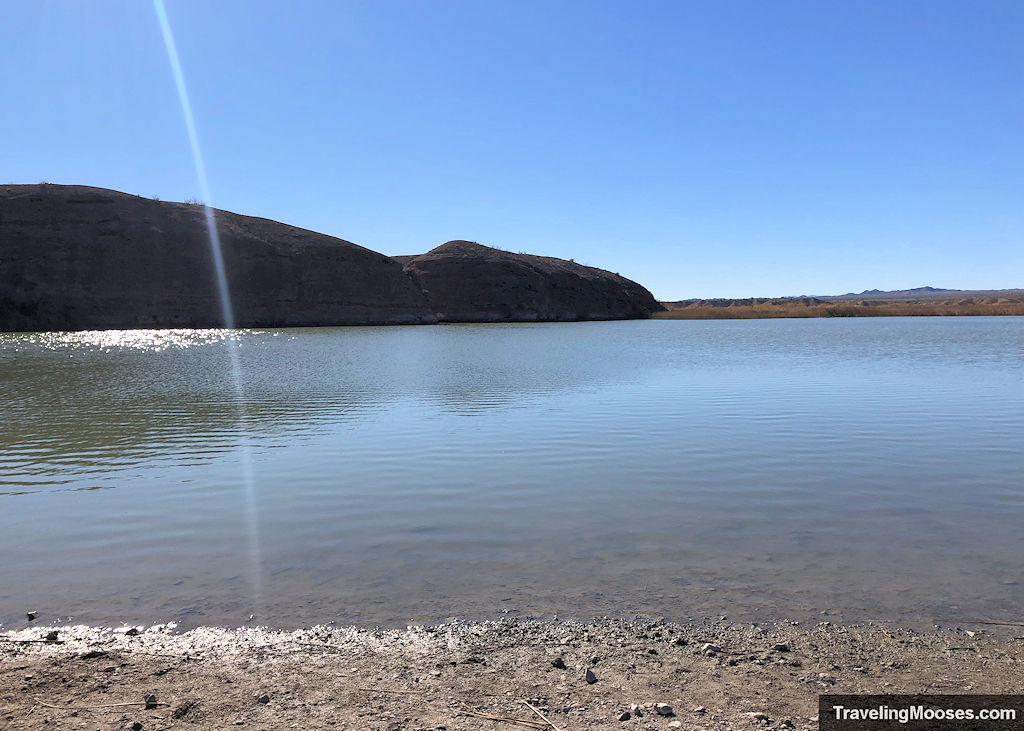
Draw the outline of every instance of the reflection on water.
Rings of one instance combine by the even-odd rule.
[[[239,500],[238,449],[248,442],[252,454],[268,604],[258,620],[287,625],[329,620],[391,623],[499,613],[621,614],[638,611],[675,616],[726,612],[733,616],[791,616],[825,611],[847,617],[952,618],[1019,615],[1024,606],[1022,495],[1024,412],[1021,318],[862,319],[858,320],[647,322],[227,331],[125,331],[0,335],[0,599],[0,620],[13,621],[29,606],[86,621],[170,619],[235,624],[248,618],[246,524]],[[235,401],[227,348],[235,349],[244,378],[242,424]]]

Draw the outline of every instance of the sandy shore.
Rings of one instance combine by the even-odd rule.
[[[37,627],[5,632],[0,643],[0,729],[113,729],[318,728],[403,730],[551,728],[541,716],[558,728],[685,729],[816,729],[817,695],[828,692],[1024,693],[1024,640],[1021,628],[937,628],[924,632],[878,625],[731,624],[727,622],[681,625],[645,620],[588,623],[519,621],[446,624],[402,630],[379,630],[322,626],[294,631],[201,628],[180,634],[163,625],[126,633],[125,628]],[[491,720],[475,713],[521,721]]]

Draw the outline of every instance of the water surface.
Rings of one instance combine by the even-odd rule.
[[[1024,449],[1023,318],[869,318],[812,320],[678,321],[418,327],[0,334],[0,622],[17,623],[30,608],[50,620],[241,624],[249,619],[287,627],[325,621],[400,624],[451,617],[624,615],[639,612],[675,618],[724,614],[736,619],[817,616],[911,620],[1020,617],[1024,610]],[[234,384],[228,348],[238,352],[242,383]]]

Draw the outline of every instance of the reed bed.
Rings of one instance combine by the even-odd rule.
[[[1001,316],[1024,315],[1024,300],[992,303],[980,302],[832,302],[810,305],[798,303],[774,303],[715,306],[698,304],[672,308],[652,315],[656,319],[743,319],[776,318],[859,317],[936,316]]]

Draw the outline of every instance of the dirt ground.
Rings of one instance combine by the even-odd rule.
[[[970,626],[917,631],[878,625],[730,624],[726,621],[685,625],[639,620],[582,623],[511,620],[491,623],[454,623],[398,630],[316,627],[296,631],[200,629],[181,634],[164,625],[147,628],[37,627],[5,632],[0,640],[0,729],[185,729],[258,728],[422,730],[546,728],[571,729],[817,729],[817,696],[822,693],[1024,693],[1024,636],[1024,628]]]

